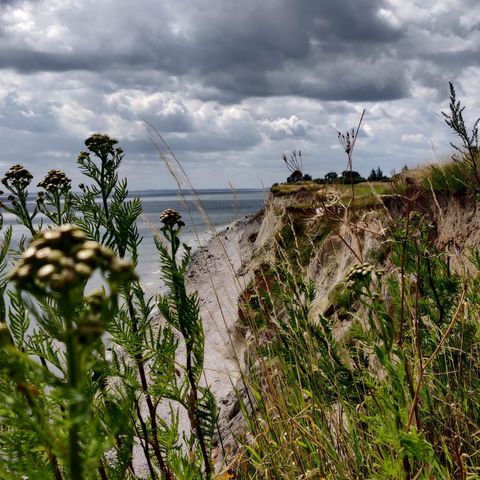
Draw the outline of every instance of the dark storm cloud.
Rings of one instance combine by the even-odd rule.
[[[251,166],[266,174],[266,183],[283,178],[280,152],[298,149],[312,154],[312,172],[319,176],[345,160],[336,142],[336,130],[354,127],[364,106],[367,110],[358,149],[359,168],[364,174],[385,160],[385,172],[398,161],[402,167],[408,157],[449,142],[439,112],[448,106],[448,81],[454,81],[467,103],[477,106],[478,51],[480,47],[479,0],[146,0],[98,1],[0,0],[0,143],[0,165],[24,161],[41,174],[49,167],[74,170],[76,156],[83,147],[83,139],[96,130],[116,136],[127,153],[130,169],[142,185],[158,186],[146,168],[157,160],[143,122],[154,126],[189,166],[194,165],[200,178],[202,169],[211,164],[220,178],[233,168],[245,167],[244,186],[252,186]],[[205,175],[202,186],[211,186],[209,175]],[[389,160],[384,159],[388,141]]]
[[[273,95],[294,95],[326,100],[373,101],[403,98],[409,94],[409,80],[405,61],[416,58],[449,68],[462,68],[476,63],[475,47],[471,45],[458,52],[422,52],[422,38],[415,38],[416,45],[408,41],[408,25],[394,24],[380,13],[389,5],[385,0],[266,0],[262,2],[246,0],[241,3],[231,0],[201,0],[193,3],[187,0],[178,0],[168,8],[153,1],[146,1],[140,10],[131,2],[118,3],[118,11],[103,9],[99,3],[97,14],[89,21],[79,16],[78,32],[73,35],[69,51],[57,51],[5,41],[0,46],[0,68],[12,68],[21,73],[87,71],[101,74],[105,78],[113,77],[118,86],[129,85],[137,72],[152,71],[162,74],[167,85],[172,79],[182,87],[196,84],[198,98],[234,103],[248,97],[265,97]],[[421,24],[422,31],[439,34],[454,33],[466,39],[478,30],[478,22],[467,24],[448,11],[423,20]],[[59,18],[59,25],[75,30],[74,17]],[[316,80],[309,78],[308,71],[315,74]],[[105,22],[112,14],[115,21]]]
[[[111,32],[108,22],[92,21],[91,25],[81,24],[79,28],[87,28],[80,42],[74,43],[70,52],[57,52],[22,46],[0,46],[0,68],[12,68],[23,73],[46,71],[58,72],[77,70],[104,72],[116,68],[125,71],[151,69],[182,78],[187,84],[193,80],[210,89],[210,95],[221,101],[237,101],[243,97],[281,94],[304,95],[316,98],[365,99],[369,90],[359,84],[357,96],[354,88],[340,88],[337,96],[331,94],[333,84],[320,88],[306,88],[303,81],[290,81],[278,86],[274,80],[275,74],[288,74],[302,67],[319,68],[328,75],[328,59],[335,51],[346,60],[361,55],[362,62],[377,57],[389,44],[397,42],[403,35],[402,30],[389,24],[377,14],[383,2],[379,0],[336,0],[273,0],[262,2],[248,0],[239,5],[235,1],[215,0],[203,0],[194,5],[186,0],[179,0],[175,8],[182,11],[188,23],[187,35],[177,34],[175,24],[178,18],[171,11],[157,23],[146,20],[156,13],[154,2],[136,13],[145,25],[121,41],[114,41],[119,31]],[[405,94],[405,89],[397,87],[387,88],[374,84],[371,89],[372,99],[396,97]],[[116,27],[129,28],[128,17]]]
[[[117,54],[113,56],[96,52],[55,53],[36,51],[30,49],[13,47],[13,48],[0,48],[0,68],[13,68],[19,72],[23,73],[50,72],[62,72],[80,70],[103,72],[119,66],[133,68],[146,65],[149,60],[138,54]]]

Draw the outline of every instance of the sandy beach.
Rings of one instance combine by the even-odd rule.
[[[238,358],[242,358],[244,342],[235,332],[235,326],[238,316],[238,297],[248,281],[248,275],[238,275],[242,264],[241,241],[245,226],[249,219],[244,219],[233,223],[221,232],[213,237],[195,252],[187,272],[187,288],[191,291],[198,291],[200,312],[203,323],[205,336],[205,356],[204,363],[206,383],[210,386],[215,396],[220,399],[231,390],[231,382],[235,383],[238,377]]]

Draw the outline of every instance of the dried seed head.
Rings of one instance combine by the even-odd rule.
[[[41,233],[30,243],[30,247],[25,251],[19,264],[11,273],[11,278],[27,290],[38,292],[39,290],[57,292],[83,285],[90,277],[95,269],[99,269],[104,273],[110,273],[112,281],[136,280],[136,277],[132,263],[124,259],[116,259],[114,253],[108,248],[102,246],[96,242],[86,240],[85,234],[76,227],[69,225],[62,225],[61,227]]]
[[[38,260],[42,260],[47,258],[51,252],[53,250],[49,247],[44,247],[36,251],[35,256],[36,259]]]
[[[181,216],[179,213],[172,209],[167,209],[162,212],[160,216],[160,220],[164,225],[169,226],[176,226],[180,227],[185,225],[184,224],[182,220],[181,222]]]
[[[74,269],[75,267],[75,261],[70,257],[63,256],[58,262],[61,267],[67,269]]]
[[[100,252],[103,257],[107,259],[113,259],[115,256],[114,252],[109,248],[104,246],[101,246]]]
[[[132,263],[129,260],[120,258],[121,259],[114,259],[111,263],[111,271],[112,279],[117,282],[121,282],[128,279],[135,280],[139,279],[134,271]]]
[[[58,263],[60,264],[65,255],[63,251],[58,249],[54,249],[56,250],[50,250],[50,252],[46,258],[46,260],[50,263]]]
[[[99,249],[104,248],[97,242],[88,240],[82,243],[82,248],[84,249],[88,249],[94,251],[101,250]]]
[[[23,189],[27,187],[31,182],[33,176],[26,168],[18,164],[11,167],[5,174],[1,181],[8,189]]]
[[[117,147],[116,148],[117,140],[111,138],[107,135],[96,133],[85,140],[85,144],[88,149],[100,158],[106,162],[105,165],[106,169],[111,169],[113,165],[112,165],[111,161],[106,161],[109,155],[114,156],[121,155],[123,154],[123,150]],[[78,160],[89,156],[88,152],[81,152]]]
[[[57,192],[63,194],[71,189],[71,179],[67,177],[63,171],[57,170],[50,170],[46,176],[45,176],[44,180],[38,183],[38,187],[44,188],[46,190],[51,193]]]
[[[367,281],[371,279],[371,275],[375,272],[373,265],[367,263],[358,264],[353,266],[349,271],[346,276],[347,286],[352,286],[359,282],[363,282]]]
[[[29,275],[31,271],[31,266],[29,265],[23,265],[19,267],[16,273],[17,277],[22,280],[22,279],[26,279]]]
[[[96,289],[87,296],[85,300],[90,307],[92,311],[97,313],[101,311],[102,306],[104,303],[106,298],[105,291],[102,289]]]
[[[70,224],[64,224],[60,226],[59,225],[58,230],[63,234],[69,234],[76,230],[80,230],[78,228]]]
[[[44,239],[51,243],[55,242],[61,239],[62,236],[60,231],[56,230],[52,230],[44,232]]]
[[[103,334],[105,330],[103,325],[101,321],[94,315],[88,315],[81,319],[77,326],[76,332],[75,333],[80,343],[86,344],[96,340]]]
[[[78,275],[82,278],[88,279],[91,275],[92,273],[92,269],[85,263],[78,263],[75,265],[75,269]]]
[[[29,247],[28,249],[24,251],[23,255],[23,259],[26,261],[28,261],[34,258],[35,258],[37,250],[33,247]]]
[[[70,234],[73,240],[78,241],[86,241],[86,237],[87,238],[83,231],[82,231],[78,229],[74,229]]]

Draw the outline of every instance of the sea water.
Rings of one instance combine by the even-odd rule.
[[[159,215],[165,208],[172,208],[180,213],[185,224],[182,230],[181,240],[194,249],[201,244],[205,244],[214,233],[222,230],[232,222],[253,214],[260,210],[264,203],[266,193],[262,190],[241,190],[233,192],[229,190],[212,190],[210,191],[200,191],[195,195],[190,193],[182,195],[166,192],[145,192],[141,195],[145,219],[141,219],[138,225],[140,234],[143,238],[138,267],[138,272],[145,290],[152,289],[159,282],[160,268],[159,256],[155,246],[152,225],[160,228]]]
[[[157,293],[161,283],[160,274],[160,258],[154,242],[155,231],[159,232],[161,226],[159,218],[162,211],[168,208],[172,208],[181,214],[185,225],[182,230],[181,241],[195,249],[201,244],[205,244],[214,232],[212,227],[217,233],[234,221],[256,213],[263,206],[266,194],[265,190],[200,190],[194,194],[190,192],[180,193],[173,191],[157,191],[133,192],[130,196],[141,198],[144,212],[137,225],[142,241],[139,248],[139,259],[137,267],[137,272],[144,289],[152,293]],[[17,225],[15,217],[9,214],[4,214],[4,228],[9,225],[13,225],[13,232],[12,245],[17,245],[22,235],[28,235],[28,231],[22,226]],[[33,209],[33,200],[29,206]]]

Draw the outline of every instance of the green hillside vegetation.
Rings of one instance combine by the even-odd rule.
[[[298,207],[292,194],[293,208],[287,202],[282,226],[275,241],[275,259],[261,265],[249,289],[255,291],[251,327],[259,340],[257,354],[264,360],[249,377],[260,414],[248,427],[256,434],[256,443],[247,447],[246,478],[380,478],[479,478],[478,466],[479,386],[479,255],[476,246],[457,245],[461,253],[453,253],[454,231],[446,245],[439,242],[437,203],[447,217],[449,196],[422,188],[422,183],[432,184],[431,176],[407,187],[403,196],[387,191],[377,204],[378,191],[370,195],[365,207],[358,209],[345,205],[348,195],[319,218],[315,208]],[[319,309],[318,276],[336,268],[335,258],[343,243],[347,244],[342,255],[351,254],[350,268],[334,283]],[[459,202],[470,206],[469,215],[477,204],[474,189],[461,194]],[[377,226],[374,243],[367,232]],[[425,172],[437,174],[437,168]]]

